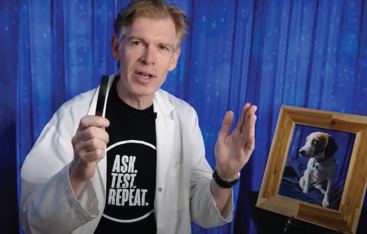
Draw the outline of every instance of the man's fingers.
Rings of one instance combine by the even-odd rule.
[[[246,146],[244,150],[246,156],[247,154],[248,158],[252,153],[255,147],[255,138],[249,138],[247,141],[247,142]]]
[[[75,145],[74,148],[75,152],[79,159],[80,159],[86,163],[87,163],[98,160],[104,157],[105,153],[105,143],[99,139],[97,138],[92,138],[87,141],[82,141]]]
[[[248,103],[246,103],[243,108],[242,111],[241,115],[238,121],[237,120],[236,130],[237,128],[240,132],[245,122],[246,115],[247,111],[250,107],[251,105]]]
[[[232,125],[233,117],[234,115],[232,111],[227,111],[225,115],[223,120],[221,129],[219,133],[218,138],[223,139],[230,134],[229,133],[229,132]]]
[[[254,127],[256,120],[257,117],[256,117],[255,113],[258,107],[253,105],[247,109],[246,114],[244,118],[244,122],[241,128],[241,132],[246,132],[246,129],[249,127]]]
[[[252,115],[248,117],[245,124],[242,129],[242,133],[244,137],[244,139],[248,139],[256,137],[255,136],[255,124],[257,117],[256,115]]]
[[[256,111],[257,111],[258,107],[254,105],[253,105],[251,106],[250,106],[246,114],[248,116],[255,115]]]
[[[97,138],[92,138],[86,141],[81,142],[83,150],[86,150],[84,151],[88,152],[92,151],[96,149],[100,149],[104,150],[106,145],[107,144],[103,141]]]
[[[94,161],[99,162],[105,155],[105,149],[102,149],[98,148],[87,152],[84,156],[84,157],[87,161],[92,162]]]
[[[72,141],[73,145],[74,145],[81,141],[88,141],[88,140],[93,138],[97,138],[104,142],[106,145],[109,141],[109,136],[107,132],[103,129],[98,127],[91,126],[93,127],[90,127],[81,131],[78,131],[76,135],[72,138]]]
[[[84,140],[89,140],[90,138],[94,138],[94,137],[99,139],[105,143],[106,145],[109,141],[109,137],[108,133],[104,129],[96,127],[89,127],[89,128],[84,130],[81,132],[80,133],[80,139],[86,141]]]
[[[109,126],[109,122],[108,119],[98,116],[89,115],[87,116],[82,117],[79,123],[78,131],[81,131],[92,126],[101,128],[105,128]]]
[[[257,111],[257,106],[253,105],[251,105],[247,103],[244,107],[242,112],[241,117],[238,122],[236,128],[241,132],[243,132],[244,128],[247,123],[248,119],[252,116],[255,115],[256,109]]]
[[[244,141],[245,148],[244,146],[245,153],[246,155],[250,155],[255,147],[255,123],[257,119],[257,116],[253,114],[254,115],[250,115],[246,121],[246,122],[243,128],[242,134],[245,134],[243,139],[244,139],[245,143]]]

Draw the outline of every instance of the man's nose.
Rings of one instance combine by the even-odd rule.
[[[154,48],[151,47],[153,46],[146,46],[144,50],[143,54],[141,58],[141,62],[145,63],[146,64],[153,64],[154,66],[155,62],[155,55]]]

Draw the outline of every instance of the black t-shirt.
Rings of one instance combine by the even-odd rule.
[[[126,234],[135,233],[156,233],[156,224],[154,210],[154,204],[156,181],[156,146],[155,115],[153,109],[153,105],[144,110],[139,110],[129,106],[122,101],[118,96],[116,88],[117,77],[111,88],[107,102],[106,117],[110,122],[110,126],[106,130],[109,135],[109,142],[107,148],[106,205],[101,219],[94,233],[99,234],[122,233]]]

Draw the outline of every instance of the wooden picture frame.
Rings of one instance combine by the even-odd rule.
[[[366,188],[367,178],[367,117],[355,115],[288,106],[283,105],[281,108],[270,151],[261,187],[256,205],[256,207],[271,211],[280,214],[341,232],[355,234],[358,224]],[[291,142],[293,131],[297,125],[301,126],[312,127],[329,130],[355,134],[354,142],[351,147],[352,147],[349,164],[339,205],[337,210],[332,209],[282,195],[278,193],[283,174]]]

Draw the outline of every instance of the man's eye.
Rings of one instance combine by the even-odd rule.
[[[132,41],[131,44],[134,45],[140,45],[142,43],[139,41]]]
[[[161,45],[160,48],[162,50],[167,50],[168,51],[169,50],[168,47]]]

